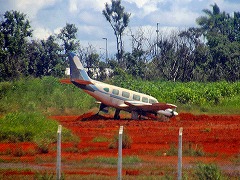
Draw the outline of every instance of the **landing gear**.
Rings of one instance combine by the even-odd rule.
[[[118,109],[115,110],[114,118],[115,120],[119,120],[120,118],[120,114],[119,116],[120,110]]]
[[[131,113],[131,119],[138,120],[136,119],[140,119],[140,117],[138,113],[139,112],[133,111]]]

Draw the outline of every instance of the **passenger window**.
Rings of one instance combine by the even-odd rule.
[[[122,94],[123,97],[128,98],[130,97],[130,93],[123,91]]]
[[[140,100],[140,96],[138,95],[133,94],[133,100],[141,101]]]
[[[142,102],[148,103],[148,98],[144,97],[142,97]]]
[[[150,98],[149,103],[154,104],[152,103],[157,103],[157,101],[153,99],[151,99]]]
[[[104,91],[109,92],[109,88],[104,88]]]
[[[113,89],[112,94],[117,95],[119,94],[119,90]]]

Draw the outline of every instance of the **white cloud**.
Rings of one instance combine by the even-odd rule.
[[[162,1],[160,0],[124,0],[127,2],[137,4],[135,5],[139,8],[142,8],[147,5],[151,5],[149,6],[155,5],[160,2]]]
[[[54,4],[56,0],[39,0],[35,1],[31,0],[12,0],[15,5],[16,5],[16,9],[29,15],[30,18],[34,18],[39,10],[45,6],[48,6]]]
[[[106,1],[100,0],[80,0],[82,1],[76,0],[69,0],[69,11],[72,13],[79,12],[80,10],[84,10],[88,9],[89,11],[89,9],[93,11],[101,12],[104,8],[105,7],[105,3],[109,3],[112,1],[110,0],[104,0]]]
[[[38,27],[34,29],[33,33],[33,37],[36,39],[38,39],[42,40],[42,39],[46,40],[49,36],[53,34],[53,32],[49,29],[41,27]]]
[[[95,12],[94,14],[91,12],[83,11],[78,15],[80,20],[82,21],[80,22],[83,22],[87,24],[93,24],[91,25],[98,24],[99,20],[99,18],[96,18],[97,14]]]
[[[69,11],[70,13],[74,13],[77,12],[78,8],[77,1],[75,0],[69,0]]]
[[[133,4],[135,4],[138,9],[138,13],[136,12],[135,11],[134,15],[139,16],[145,16],[157,10],[158,9],[157,6],[159,2],[160,4],[161,0],[124,0],[127,2]]]

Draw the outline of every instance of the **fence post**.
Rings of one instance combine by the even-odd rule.
[[[120,126],[119,133],[119,138],[118,153],[118,180],[121,180],[122,178],[122,138],[123,130],[123,126]]]
[[[182,133],[183,129],[184,128],[180,127],[179,132],[179,138],[178,153],[178,180],[181,180],[182,178]]]
[[[61,138],[62,126],[60,125],[58,126],[57,137],[57,163],[56,172],[57,180],[60,180],[61,178]]]

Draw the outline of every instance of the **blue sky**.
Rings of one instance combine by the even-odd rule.
[[[109,23],[105,19],[105,17],[101,14],[106,2],[110,4],[111,0],[36,0],[0,0],[0,14],[4,14],[5,11],[10,10],[17,10],[26,14],[31,23],[33,31],[33,38],[38,39],[45,39],[50,35],[56,33],[68,23],[75,24],[78,28],[78,38],[83,47],[91,44],[99,53],[104,53],[105,41],[101,38],[108,37],[108,51],[112,54],[116,53],[116,42],[115,37]],[[189,27],[197,26],[195,22],[196,18],[205,14],[201,11],[204,9],[211,9],[210,5],[215,3],[219,6],[221,11],[225,11],[228,13],[236,12],[240,10],[240,0],[122,0],[122,4],[125,8],[126,12],[131,13],[129,28],[125,31],[124,38],[124,46],[127,51],[129,51],[131,47],[131,36],[130,29],[134,35],[140,27],[146,37],[156,38],[156,27],[159,22],[159,29],[162,34],[166,34],[173,30],[186,29]]]

